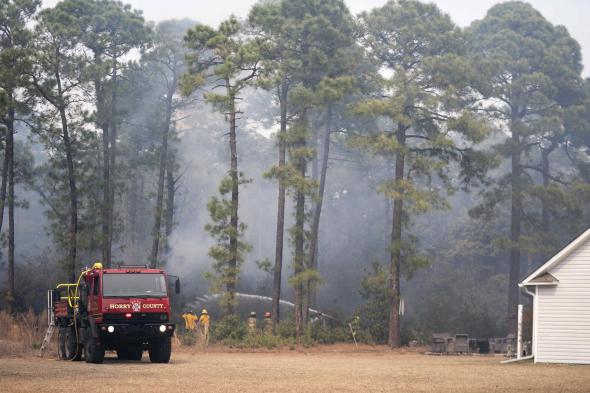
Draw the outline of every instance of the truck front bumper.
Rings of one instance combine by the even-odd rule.
[[[123,324],[119,323],[113,324],[104,323],[99,326],[100,337],[104,340],[115,339],[126,339],[126,338],[135,340],[139,338],[149,339],[153,338],[170,337],[173,335],[175,328],[175,324],[165,323],[135,324]]]

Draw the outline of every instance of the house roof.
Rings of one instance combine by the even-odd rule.
[[[534,278],[527,283],[530,285],[555,285],[560,282],[559,281],[559,280],[549,273],[545,273],[543,274],[538,276]]]
[[[589,228],[577,238],[570,243],[539,268],[527,277],[521,282],[520,286],[531,285],[556,285],[559,281],[549,273],[551,269],[562,261],[580,246],[590,239],[590,228]]]

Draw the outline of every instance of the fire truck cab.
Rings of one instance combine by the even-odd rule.
[[[170,321],[169,277],[164,270],[138,266],[123,265],[119,267],[103,269],[101,263],[96,263],[92,268],[84,270],[76,283],[60,284],[52,291],[54,324],[58,327],[58,351],[60,359],[69,360],[79,360],[83,358],[90,363],[103,363],[106,350],[115,350],[119,359],[130,360],[141,360],[144,350],[148,351],[150,360],[155,363],[167,363],[171,355],[171,338],[176,327]],[[175,293],[180,293],[180,283],[177,277],[174,284]]]

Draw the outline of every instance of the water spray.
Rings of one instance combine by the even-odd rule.
[[[236,292],[235,295],[237,298],[259,300],[268,302],[273,301],[271,297],[253,294],[249,294]],[[196,302],[203,303],[209,303],[216,300],[221,296],[218,294],[204,294],[196,298]],[[320,318],[326,318],[338,321],[337,319],[320,311],[315,309],[309,308],[309,312],[315,314],[314,318],[312,318],[312,322]],[[294,308],[295,304],[289,301],[283,300],[281,299],[278,303]]]

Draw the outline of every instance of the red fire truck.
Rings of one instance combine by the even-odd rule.
[[[58,330],[58,353],[61,360],[79,360],[83,358],[89,363],[102,363],[105,355],[105,350],[115,350],[119,359],[132,360],[141,360],[144,350],[148,350],[151,363],[168,363],[171,353],[171,340],[175,327],[170,321],[169,279],[175,276],[168,276],[163,270],[139,266],[122,265],[116,268],[103,268],[99,262],[91,268],[83,271],[76,283],[60,284],[51,292],[54,324]],[[180,293],[180,282],[176,276],[174,284],[175,292]]]

